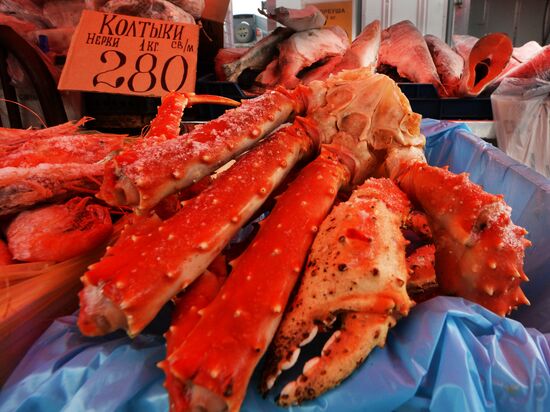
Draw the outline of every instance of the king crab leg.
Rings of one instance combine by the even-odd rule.
[[[229,169],[223,173],[206,189],[194,198],[189,200],[182,209],[166,221],[161,222],[146,235],[132,237],[127,241],[115,244],[101,261],[92,266],[82,279],[85,286],[81,294],[81,309],[79,317],[79,326],[84,335],[101,335],[120,328],[126,329],[130,336],[135,336],[149,323],[164,304],[201,274],[240,228],[261,205],[274,188],[278,185],[299,159],[311,154],[316,146],[316,139],[311,137],[302,122],[296,122],[291,126],[281,129],[271,137],[243,156]]]
[[[114,189],[117,184],[118,169],[122,163],[128,163],[136,160],[138,154],[143,152],[150,153],[155,152],[155,147],[160,146],[168,140],[177,139],[181,142],[186,141],[186,135],[180,136],[180,125],[185,107],[190,107],[195,104],[215,104],[231,106],[238,106],[239,103],[231,99],[223,97],[210,95],[196,95],[193,93],[184,93],[170,92],[163,99],[157,115],[152,121],[146,133],[143,138],[137,140],[135,144],[127,148],[105,164],[104,180],[98,197],[110,204],[122,206],[127,204],[123,202],[119,202],[116,196],[118,192]]]
[[[185,391],[189,409],[226,410],[237,411],[244,398],[248,383],[254,369],[274,334],[290,294],[297,279],[307,252],[320,224],[328,212],[340,187],[349,181],[349,171],[329,150],[323,150],[318,158],[304,168],[296,179],[278,199],[272,212],[261,224],[260,230],[247,250],[234,262],[231,274],[214,301],[204,309],[201,319],[180,347],[168,359],[167,373],[180,382]]]
[[[456,175],[445,169],[428,165],[419,150],[398,150],[390,151],[386,161],[386,167],[401,189],[426,212],[435,243],[435,264],[437,279],[442,293],[464,297],[485,307],[502,316],[508,313],[518,305],[529,303],[519,286],[521,282],[529,280],[523,270],[524,249],[531,243],[524,237],[528,232],[523,228],[514,225],[511,219],[511,208],[504,202],[503,197],[484,192],[481,187],[471,182],[465,174]]]
[[[208,95],[197,95],[193,93],[187,93],[169,92],[163,99],[157,115],[152,121],[144,138],[150,142],[154,139],[156,144],[165,140],[176,138],[180,135],[180,123],[185,107],[191,107],[196,104],[215,104],[236,107],[241,104],[236,101],[222,96]]]
[[[486,193],[478,186],[469,181],[465,175],[454,175],[447,170],[416,162],[397,178],[399,185],[413,201],[418,203],[427,213],[434,236],[436,248],[435,258],[438,281],[443,293],[460,296],[476,302],[502,316],[510,312],[516,305],[529,303],[519,286],[522,281],[528,280],[523,270],[524,249],[531,244],[524,236],[528,231],[513,224],[511,220],[511,208],[505,204],[502,197]]]
[[[185,291],[181,297],[176,298],[175,303],[175,308],[169,330],[165,335],[166,341],[167,358],[171,356],[185,340],[190,333],[199,321],[204,310],[215,298],[226,279],[227,275],[226,270],[219,274],[214,271],[207,270]],[[158,364],[159,367],[166,370],[166,379],[165,386],[170,396],[170,410],[184,410],[188,401],[185,397],[186,392],[182,384],[169,373],[168,368],[168,362],[165,360]]]
[[[114,205],[126,205],[144,210],[152,208],[163,198],[201,179],[229,160],[247,149],[288,119],[292,112],[299,112],[296,100],[282,93],[273,91],[251,101],[246,101],[238,108],[228,111],[217,119],[196,128],[190,133],[163,141],[158,144],[138,146],[127,150],[121,153],[108,163],[105,173],[106,177],[99,193],[99,197]]]

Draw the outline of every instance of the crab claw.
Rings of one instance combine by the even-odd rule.
[[[347,312],[342,317],[342,327],[331,336],[322,349],[321,355],[313,358],[305,363],[302,374],[294,381],[287,384],[282,390],[277,402],[282,406],[288,406],[316,397],[322,393],[340,384],[343,379],[351,374],[377,345],[383,348],[389,328],[395,325],[397,319],[393,315]]]
[[[282,370],[290,368],[297,360],[301,347],[313,340],[319,329],[328,329],[338,317],[341,321],[341,328],[334,333],[325,344],[320,356],[311,359],[305,364],[302,374],[284,388],[277,402],[285,406],[311,399],[340,383],[359,365],[375,346],[383,346],[388,329],[394,325],[399,317],[407,315],[413,303],[406,293],[407,271],[405,256],[406,242],[400,229],[411,207],[405,195],[389,179],[371,179],[353,193],[350,200],[337,206],[323,223],[314,242],[303,278],[295,299],[285,316],[268,352],[262,383],[262,391],[269,390]]]

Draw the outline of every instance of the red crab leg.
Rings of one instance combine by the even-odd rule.
[[[189,334],[201,317],[201,309],[209,305],[213,300],[228,276],[226,257],[221,253],[211,264],[207,270],[186,290],[184,291],[174,299],[175,308],[172,317],[171,326],[165,335],[167,348],[167,357],[177,349]]]
[[[154,317],[163,305],[202,273],[239,229],[261,205],[299,159],[312,152],[316,145],[300,121],[291,126],[285,127],[239,159],[232,167],[222,174],[206,189],[194,198],[187,201],[182,209],[145,236],[134,236],[131,241],[115,245],[100,262],[92,266],[83,278],[85,287],[80,296],[81,308],[79,320],[80,330],[86,335],[101,335],[120,328],[125,328],[132,337],[140,332]]]
[[[528,300],[519,287],[521,282],[527,280],[523,267],[524,250],[531,244],[524,236],[528,231],[513,224],[510,217],[512,209],[504,202],[503,197],[484,192],[481,187],[469,181],[466,175],[456,175],[445,169],[430,166],[422,162],[416,162],[402,168],[397,180],[401,189],[426,212],[432,230],[436,248],[436,267],[437,279],[443,293],[457,295],[471,300],[482,305],[503,317],[519,304],[528,304]]]
[[[189,107],[195,104],[216,104],[232,106],[239,106],[238,102],[224,97],[209,95],[195,95],[194,93],[186,94],[171,92],[164,97],[161,105],[158,110],[157,116],[153,119],[145,136],[137,141],[132,147],[116,157],[114,161],[108,162],[105,167],[105,175],[101,190],[98,196],[108,203],[118,205],[116,195],[113,191],[117,181],[115,161],[129,156],[132,157],[137,153],[146,152],[156,145],[161,144],[166,141],[179,137],[184,142],[185,136],[179,136],[181,120],[185,107]]]
[[[165,335],[167,347],[167,358],[176,350],[177,350],[201,318],[201,315],[205,307],[209,305],[214,299],[224,282],[227,274],[217,274],[207,270],[189,287],[189,290],[184,291],[182,297],[176,299],[176,306],[172,318],[172,322],[168,332]],[[170,410],[176,411],[183,410],[188,401],[184,397],[185,392],[180,382],[167,372],[166,377],[165,386],[170,396]],[[161,368],[167,370],[168,365],[167,361],[162,361],[157,365]]]
[[[212,304],[205,308],[201,319],[186,340],[168,360],[168,371],[180,381],[191,409],[208,408],[215,405],[226,407],[230,411],[237,411],[244,397],[248,383],[254,369],[274,334],[288,299],[300,272],[307,252],[320,224],[328,212],[340,187],[349,181],[349,170],[328,151],[323,151],[321,155],[304,169],[278,200],[270,215],[262,222],[260,230],[247,250],[233,264],[233,271]]]
[[[152,121],[150,127],[144,138],[158,137],[163,137],[163,139],[169,139],[177,137],[180,133],[180,124],[184,109],[195,104],[215,104],[237,107],[240,103],[228,98],[214,95],[197,95],[193,93],[185,93],[169,92],[163,99],[157,115]]]
[[[195,182],[235,156],[248,148],[285,121],[293,111],[297,111],[297,103],[285,94],[273,91],[243,103],[240,107],[228,111],[217,119],[196,128],[188,134],[171,139],[152,146],[148,145],[127,150],[117,156],[106,165],[105,178],[98,197],[114,205],[127,205],[141,209],[150,209],[164,197]]]

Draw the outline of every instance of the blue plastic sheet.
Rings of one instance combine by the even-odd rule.
[[[550,372],[548,366],[550,355],[549,337],[533,329],[527,329],[514,320],[499,317],[481,307],[458,298],[439,297],[419,305],[391,331],[385,348],[375,350],[358,370],[339,387],[295,410],[306,411],[409,411],[429,408],[435,410],[482,411],[550,410]],[[132,341],[119,335],[98,339],[83,338],[76,326],[76,316],[61,318],[42,336],[29,352],[10,379],[0,395],[0,411],[42,411],[46,412],[94,410],[101,411],[167,411],[168,397],[162,386],[164,375],[155,365],[165,354],[162,338],[154,336],[141,336]],[[271,399],[262,399],[256,389],[258,380],[252,379],[242,411],[281,411]]]
[[[375,350],[350,378],[318,399],[291,410],[302,411],[387,411],[440,410],[481,411],[550,410],[549,336],[523,325],[531,324],[546,332],[550,329],[550,298],[546,276],[550,276],[550,259],[548,249],[550,198],[548,180],[513,161],[469,133],[465,126],[428,120],[423,122],[423,131],[428,136],[427,155],[430,164],[449,165],[454,172],[469,171],[472,179],[493,193],[502,193],[514,210],[513,220],[530,230],[529,237],[535,245],[526,255],[526,271],[532,280],[525,289],[533,304],[516,315],[523,323],[500,317],[476,305],[458,298],[438,297],[417,306],[389,332],[386,348]],[[0,411],[167,411],[168,399],[162,384],[164,375],[155,365],[165,354],[162,337],[145,333],[132,341],[120,333],[101,338],[85,338],[78,331],[74,315],[56,321],[34,345],[0,392]],[[256,390],[258,380],[253,377],[242,411],[280,411],[271,398],[262,399]]]

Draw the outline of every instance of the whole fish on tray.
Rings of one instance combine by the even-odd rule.
[[[377,61],[381,38],[381,28],[379,19],[374,21],[367,25],[356,39],[352,43],[350,48],[341,56],[333,56],[323,65],[309,71],[302,78],[302,84],[308,84],[314,80],[324,80],[331,74],[335,74],[343,70],[355,69],[365,67],[372,65],[374,71]]]
[[[279,46],[278,69],[278,78],[276,72],[269,76],[262,76],[262,72],[258,77],[257,82],[264,86],[272,87],[278,85],[291,89],[297,86],[300,82],[298,76],[300,71],[323,59],[333,56],[341,56],[349,49],[350,45],[348,37],[345,31],[337,26],[321,29],[314,29],[296,33],[283,42]],[[269,71],[277,69],[272,66]],[[265,83],[267,79],[270,83]]]
[[[463,75],[464,67],[464,59],[443,41],[437,37],[432,35],[426,35],[424,37],[441,81],[448,95],[455,95],[458,93]]]
[[[389,71],[395,69],[399,77],[418,83],[429,83],[433,84],[441,95],[447,94],[440,80],[435,66],[425,41],[422,35],[411,21],[406,20],[395,24],[382,31],[382,39],[378,59],[378,70],[382,72]]]
[[[278,44],[290,36],[294,32],[290,29],[286,28],[277,28],[269,35],[257,43],[252,47],[239,59],[222,66],[227,81],[236,82],[245,69],[250,69],[263,70],[269,63],[272,59]]]

